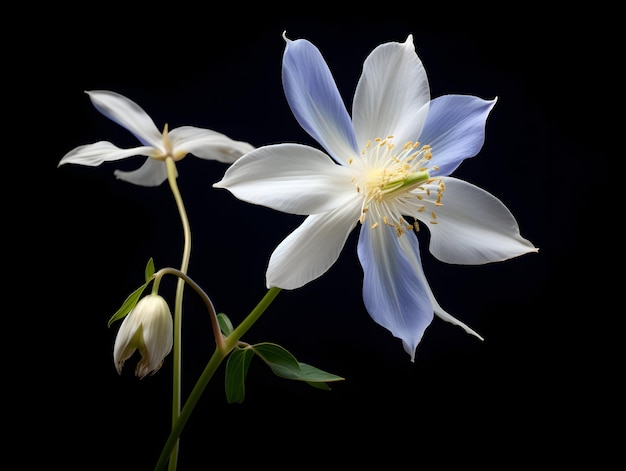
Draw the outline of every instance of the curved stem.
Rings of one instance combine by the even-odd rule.
[[[165,268],[160,270],[154,274],[154,288],[158,289],[161,277],[166,274],[172,274],[181,278],[194,289],[204,302],[209,312],[212,328],[214,332],[215,341],[217,346],[222,349],[226,348],[224,336],[221,331],[214,306],[211,300],[204,290],[189,276],[179,270],[172,268]]]
[[[174,332],[173,355],[173,382],[172,405],[172,427],[179,418],[181,407],[181,372],[182,362],[181,358],[182,306],[184,285],[185,281],[180,277],[177,284],[174,311]],[[174,160],[169,156],[165,161],[167,169],[168,181],[176,202],[180,215],[183,229],[184,241],[183,252],[180,271],[186,275],[189,263],[191,248],[191,233],[189,223],[184,205],[176,181],[176,169]],[[177,466],[178,448],[178,439],[171,451],[169,466],[170,471],[175,471]]]
[[[276,297],[282,289],[274,287],[269,289],[265,295],[253,310],[229,336],[225,340],[225,344],[224,348],[217,347],[195,385],[183,407],[178,418],[173,424],[171,432],[163,448],[158,461],[155,467],[155,471],[163,470],[169,457],[171,460],[172,449],[177,445],[179,437],[191,414],[204,390],[219,366],[237,344],[243,335],[250,329]]]

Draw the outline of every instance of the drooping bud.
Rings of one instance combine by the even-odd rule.
[[[173,319],[167,302],[159,295],[149,294],[141,299],[134,308],[123,320],[115,340],[114,349],[114,361],[116,369],[120,375],[125,361],[131,357],[137,349],[142,357],[137,364],[135,372],[140,378],[156,373],[161,367],[165,358],[171,351],[173,344]]]

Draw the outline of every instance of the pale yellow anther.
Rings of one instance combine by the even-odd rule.
[[[363,197],[362,209],[359,220],[363,225],[369,208],[373,213],[369,228],[374,229],[384,225],[393,228],[397,236],[401,236],[408,231],[419,231],[420,227],[413,213],[414,222],[409,223],[402,215],[412,216],[405,211],[410,207],[416,213],[424,212],[429,207],[432,225],[437,223],[437,216],[431,208],[443,205],[443,193],[445,187],[440,177],[430,177],[429,172],[440,168],[436,166],[429,166],[429,162],[432,158],[431,146],[421,146],[418,141],[408,141],[399,149],[392,141],[393,135],[368,140],[362,152],[364,165],[362,173],[356,174],[353,180],[357,193]],[[426,204],[415,204],[422,200]],[[349,159],[350,165],[354,161]],[[378,144],[372,147],[372,143]]]

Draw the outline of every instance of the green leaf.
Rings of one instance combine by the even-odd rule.
[[[315,388],[328,391],[332,389],[324,382],[312,382],[306,381],[308,382],[306,383]]]
[[[294,356],[284,348],[276,344],[270,343],[262,343],[251,346],[252,348],[257,355],[268,365],[277,376],[289,379],[295,379],[299,376],[300,370],[300,365]]]
[[[324,383],[329,382],[344,380],[344,378],[327,372],[307,364],[298,362],[294,356],[281,346],[270,343],[262,343],[251,346],[254,351],[272,370],[278,376],[287,379],[303,381],[315,387],[322,389],[331,389]]]
[[[249,348],[242,348],[236,347],[231,353],[227,361],[225,372],[225,390],[228,403],[239,403],[243,402],[245,395],[245,380],[250,362],[254,354]]]
[[[148,284],[147,282],[141,286],[128,296],[122,305],[118,310],[109,320],[107,326],[110,327],[113,322],[120,319],[124,317],[134,308]]]
[[[345,378],[329,373],[310,365],[304,363],[300,363],[300,373],[301,371],[300,379],[305,381],[309,383],[313,383],[317,384],[321,383],[339,381],[344,380]]]
[[[222,333],[226,336],[230,335],[234,329],[234,328],[229,318],[223,313],[219,313],[218,315],[217,313],[217,318],[220,329]]]
[[[146,266],[145,271],[145,280],[146,282],[150,281],[152,277],[154,274],[155,270],[153,258],[150,258]]]

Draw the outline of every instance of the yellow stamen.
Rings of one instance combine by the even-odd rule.
[[[409,230],[418,232],[420,227],[417,221],[410,223],[405,220],[403,216],[408,208],[412,208],[417,213],[426,211],[427,207],[442,206],[443,193],[445,187],[440,177],[431,177],[429,172],[439,168],[435,166],[429,166],[429,161],[433,158],[430,145],[420,146],[419,142],[408,141],[400,149],[392,142],[393,136],[389,135],[385,138],[376,138],[367,142],[362,152],[364,165],[362,174],[355,174],[354,182],[356,191],[364,197],[359,220],[363,225],[367,216],[371,220],[369,225],[371,229],[378,228],[383,224],[394,228],[396,235],[400,236]],[[437,223],[436,213],[431,210],[432,225]],[[424,204],[415,205],[415,200],[423,201]]]

